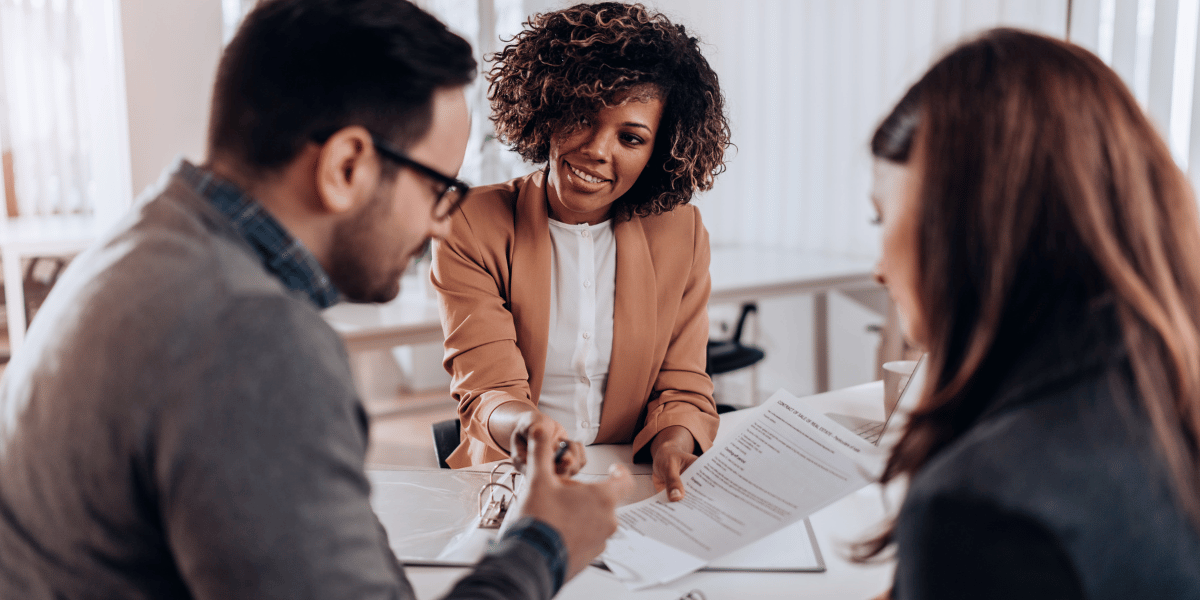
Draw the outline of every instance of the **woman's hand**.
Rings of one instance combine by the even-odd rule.
[[[529,440],[536,434],[551,442],[557,450],[561,442],[566,442],[568,446],[561,459],[555,463],[555,471],[560,476],[568,478],[578,473],[587,462],[583,444],[570,440],[564,427],[553,419],[536,410],[527,410],[515,416],[511,437],[510,452],[513,462],[521,470],[528,459]]]
[[[688,429],[678,425],[672,425],[660,431],[651,443],[651,452],[653,464],[652,479],[657,491],[668,490],[668,500],[673,502],[683,500],[685,493],[680,474],[698,458],[693,452],[695,441]]]

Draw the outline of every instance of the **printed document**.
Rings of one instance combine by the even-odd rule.
[[[633,590],[670,582],[794,523],[876,480],[885,459],[884,452],[834,423],[819,410],[809,410],[795,397],[781,389],[761,406],[749,410],[738,425],[718,435],[716,443],[683,473],[686,495],[682,502],[668,503],[664,493],[618,509],[619,527],[601,558],[607,566]]]

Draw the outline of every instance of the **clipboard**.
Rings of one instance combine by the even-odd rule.
[[[498,511],[499,506],[490,504],[509,497],[506,489],[492,484],[506,483],[514,493],[519,489],[519,481],[502,481],[506,476],[486,470],[461,470],[418,468],[391,468],[367,470],[372,486],[371,504],[387,534],[393,552],[401,563],[414,566],[471,567],[479,558],[450,559],[438,558],[455,538],[479,524],[489,510]],[[700,571],[755,572],[825,572],[826,566],[809,520],[804,519],[736,552],[715,561]],[[625,502],[630,503],[652,495],[654,489],[648,473],[635,475],[635,495]]]
[[[480,547],[479,555],[453,559],[441,558],[442,554],[455,539],[474,528],[493,539],[509,507],[515,499],[519,484],[510,473],[482,471],[415,468],[410,469],[367,470],[372,486],[371,505],[387,534],[390,547],[400,563],[417,566],[472,567],[487,548]]]

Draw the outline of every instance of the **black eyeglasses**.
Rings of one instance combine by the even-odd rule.
[[[432,208],[432,216],[437,221],[442,221],[448,218],[462,202],[470,188],[469,184],[458,179],[447,176],[411,158],[388,143],[376,136],[372,135],[373,146],[383,156],[397,163],[411,168],[441,185],[441,190]]]

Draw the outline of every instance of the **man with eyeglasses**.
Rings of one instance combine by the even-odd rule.
[[[468,186],[456,179],[469,134],[464,93],[476,67],[467,43],[405,0],[264,0],[252,11],[222,57],[214,90],[207,161],[201,167],[184,161],[172,166],[125,221],[72,263],[47,300],[0,383],[0,598],[410,598],[414,595],[370,506],[366,474],[367,418],[354,387],[344,346],[318,312],[336,301],[387,301],[398,295],[400,274],[431,237],[441,236]],[[615,525],[614,505],[631,485],[627,471],[594,485],[559,478],[545,431],[529,430],[531,483],[524,517],[450,593],[450,597],[545,599],[598,554]]]

